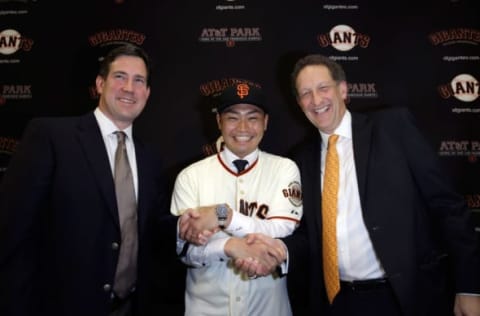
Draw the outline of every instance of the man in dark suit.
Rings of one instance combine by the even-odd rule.
[[[161,315],[150,308],[152,301],[161,299],[155,289],[151,274],[153,270],[165,268],[154,257],[160,255],[168,262],[168,253],[156,253],[168,248],[175,257],[175,246],[166,248],[154,241],[159,241],[168,245],[174,243],[176,232],[175,218],[169,215],[168,198],[158,154],[132,135],[132,123],[144,108],[150,93],[149,77],[150,73],[149,58],[141,48],[127,44],[116,47],[103,60],[96,81],[96,89],[100,96],[98,106],[94,111],[79,117],[33,119],[27,127],[17,152],[11,161],[2,183],[0,194],[0,315],[56,316]],[[114,184],[115,154],[117,147],[117,130],[126,134],[125,146],[133,181],[132,202],[135,208],[130,217],[134,223],[132,232],[125,230],[119,213],[120,197]],[[136,241],[138,250],[132,253],[132,278],[121,295],[116,292],[116,271],[123,244],[128,239]]]
[[[379,315],[437,316],[442,315],[480,315],[480,264],[478,240],[463,198],[455,193],[440,169],[438,159],[416,127],[411,116],[406,109],[394,108],[363,114],[348,111],[346,107],[347,87],[344,71],[339,64],[322,55],[309,55],[297,61],[292,74],[292,82],[298,103],[309,121],[318,129],[313,138],[295,152],[294,159],[300,168],[303,193],[304,216],[296,232],[283,240],[288,249],[289,272],[287,277],[294,315],[332,315],[336,316]],[[333,236],[337,244],[334,249],[337,266],[329,275],[338,274],[340,281],[335,281],[328,299],[324,271],[323,250],[322,241],[326,238],[327,230],[323,231],[322,217],[325,213],[323,190],[328,138],[338,134],[336,148],[339,164],[338,198]],[[251,274],[264,275],[268,269],[254,261],[237,260],[237,265]],[[257,240],[268,239],[264,236],[256,236]]]

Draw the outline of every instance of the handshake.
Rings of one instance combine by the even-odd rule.
[[[281,264],[287,259],[287,251],[286,247],[282,241],[271,237],[261,233],[251,233],[241,237],[231,236],[226,243],[224,249],[226,255],[230,258],[237,269],[244,272],[251,278],[270,275]],[[180,238],[195,245],[205,245],[213,235],[220,231],[219,219],[222,221],[221,226],[228,227],[231,222],[233,211],[227,205],[227,215],[223,210],[221,219],[217,216],[219,204],[192,209],[188,209],[180,216],[179,223],[179,234]]]

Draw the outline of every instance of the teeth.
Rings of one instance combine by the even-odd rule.
[[[130,99],[124,98],[120,98],[120,101],[126,103],[131,103],[133,104],[134,102],[135,101]]]
[[[238,136],[235,138],[239,141],[247,141],[251,138],[248,136]]]
[[[314,109],[314,112],[318,114],[321,113],[326,112],[328,109],[329,108],[325,106],[325,107]]]

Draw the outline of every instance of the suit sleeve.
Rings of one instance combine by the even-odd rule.
[[[34,302],[35,292],[41,289],[36,289],[36,271],[39,263],[38,259],[41,254],[38,245],[40,238],[41,222],[46,215],[51,178],[55,160],[47,132],[39,120],[34,120],[27,127],[16,152],[12,158],[3,179],[0,191],[0,281],[0,311],[7,311],[13,314],[22,314],[21,310],[30,308],[33,310],[38,302]]]

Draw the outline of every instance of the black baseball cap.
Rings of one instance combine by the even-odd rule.
[[[218,98],[218,105],[216,109],[217,113],[221,113],[231,106],[237,104],[249,104],[254,105],[262,109],[266,113],[268,113],[265,100],[265,96],[261,88],[258,86],[247,83],[238,83],[224,89]]]

